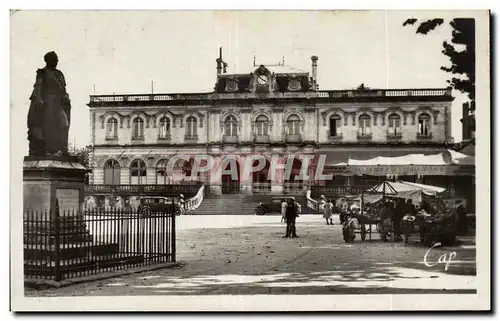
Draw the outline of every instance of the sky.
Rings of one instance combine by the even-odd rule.
[[[155,93],[212,92],[216,78],[216,59],[219,53],[219,47],[223,47],[223,58],[228,64],[228,73],[250,73],[253,69],[253,58],[255,54],[257,64],[276,64],[284,57],[286,65],[310,72],[312,55],[318,56],[318,82],[320,90],[336,90],[357,88],[361,83],[373,88],[445,88],[450,75],[439,69],[442,65],[448,66],[450,60],[441,53],[443,41],[451,37],[451,29],[447,22],[457,16],[457,12],[401,11],[18,11],[11,15],[11,137],[22,137],[18,148],[28,149],[26,122],[30,96],[37,69],[44,67],[43,55],[53,49],[59,56],[59,69],[65,74],[67,89],[72,101],[72,120],[69,142],[80,148],[90,143],[90,113],[87,105],[90,94],[131,94],[152,93],[151,82]],[[424,18],[444,17],[445,24],[426,36],[414,33],[416,26],[403,28],[402,23],[409,17]],[[454,91],[455,98],[452,109],[452,135],[456,141],[461,141],[461,105],[466,96]]]

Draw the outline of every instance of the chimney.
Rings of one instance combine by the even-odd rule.
[[[469,103],[465,102],[467,103],[463,103],[462,108],[462,120],[461,118],[462,126],[462,140],[465,140],[470,139],[469,119]]]
[[[317,56],[313,56],[311,57],[312,63],[312,85],[313,91],[316,91],[317,89],[317,64],[318,58]]]
[[[222,65],[223,61],[222,58],[222,47],[220,47],[219,50],[219,58],[216,59],[217,67],[217,76],[219,76],[222,72]]]

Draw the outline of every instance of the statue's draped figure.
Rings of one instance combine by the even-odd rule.
[[[57,55],[48,53],[45,58],[47,65],[45,68],[37,70],[34,88],[30,98],[31,102],[28,117],[28,135],[30,155],[62,155],[67,154],[68,148],[68,136],[70,121],[70,116],[71,104],[66,89],[66,84],[64,76],[62,72],[54,67],[57,65]]]

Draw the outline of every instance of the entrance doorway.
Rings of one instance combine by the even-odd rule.
[[[285,177],[284,186],[285,193],[286,192],[299,192],[303,190],[303,181],[300,176],[302,165],[302,164],[301,160],[294,158],[290,177]]]
[[[222,194],[236,194],[240,192],[240,171],[239,164],[237,160],[233,158],[229,158],[222,161],[221,167],[223,170],[221,177],[222,189]]]
[[[271,189],[271,180],[268,174],[269,174],[270,166],[270,161],[266,158],[266,163],[264,168],[262,170],[255,172],[252,173],[252,191],[255,193],[269,193]],[[259,162],[258,160],[255,160],[253,164],[254,168],[258,166]]]

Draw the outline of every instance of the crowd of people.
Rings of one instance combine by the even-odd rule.
[[[327,225],[334,225],[333,218],[335,214],[339,214],[340,224],[342,224],[350,219],[355,218],[360,219],[360,216],[364,216],[369,219],[379,222],[380,231],[382,235],[382,240],[387,241],[388,232],[393,233],[394,237],[394,241],[402,241],[403,231],[403,218],[406,216],[417,216],[417,214],[428,215],[432,215],[441,211],[424,199],[420,204],[413,204],[412,199],[394,198],[385,198],[374,203],[368,203],[362,204],[362,209],[355,204],[349,204],[346,198],[334,199],[328,199],[321,194],[318,204],[318,209]],[[286,221],[286,231],[285,238],[291,237],[295,238],[298,237],[296,231],[296,220],[301,210],[300,204],[290,197],[289,199],[284,199],[281,205],[282,222]],[[463,224],[465,215],[461,212],[459,207],[456,214],[459,224],[460,233],[463,229],[467,229],[467,223]]]

